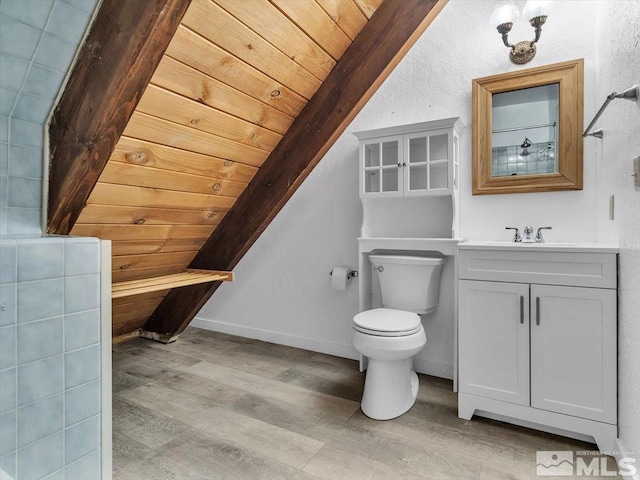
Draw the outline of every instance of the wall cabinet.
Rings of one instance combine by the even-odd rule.
[[[503,252],[466,249],[461,243],[459,254],[459,416],[470,419],[475,411],[482,411],[593,437],[602,450],[613,450],[615,446],[617,415],[617,366],[616,255],[544,251],[508,251]],[[539,265],[536,272],[528,267],[534,263]]]
[[[360,197],[408,196],[417,195],[450,195],[457,180],[458,150],[458,138],[462,123],[457,119],[442,120],[356,133],[360,141]]]

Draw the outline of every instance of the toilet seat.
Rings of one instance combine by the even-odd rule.
[[[420,318],[416,313],[399,310],[382,308],[378,308],[357,314],[354,318],[354,329],[362,333],[370,335],[386,337],[399,337],[411,335],[419,332],[422,328],[422,324]]]

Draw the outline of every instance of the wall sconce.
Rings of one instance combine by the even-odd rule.
[[[535,37],[533,41],[525,41],[519,42],[514,45],[509,43],[508,35],[513,25],[513,22],[520,14],[518,9],[512,0],[499,0],[495,2],[493,11],[490,21],[497,29],[502,36],[503,43],[510,49],[510,57],[512,62],[516,64],[524,64],[530,61],[536,54],[536,44],[540,38],[542,25],[546,22],[548,11],[551,4],[551,0],[528,0],[523,9],[522,16],[529,19],[529,23],[535,30]]]

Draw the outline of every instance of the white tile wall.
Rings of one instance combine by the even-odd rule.
[[[40,234],[41,230],[44,124],[56,98],[98,1],[94,0],[0,0],[0,235],[13,234]]]
[[[18,304],[17,309],[18,323],[22,323],[62,315],[63,311],[64,278],[56,278],[52,279],[30,282],[17,283],[18,297]]]
[[[63,253],[64,241],[62,238],[48,238],[44,239],[39,239],[22,241],[18,248],[18,281],[22,282],[47,279],[59,278],[64,275]]]
[[[64,308],[66,313],[74,313],[94,309],[99,305],[100,285],[99,276],[96,274],[66,277],[64,283],[65,288],[64,301]]]
[[[53,478],[72,480],[100,479],[100,414],[101,410],[100,355],[100,243],[96,238],[47,237],[35,239],[0,239],[0,468],[17,480]]]
[[[18,329],[17,345],[18,357],[18,364],[22,364],[43,359],[62,354],[63,337],[62,332],[62,316],[55,318],[31,322],[24,324],[19,324]]]
[[[17,460],[16,473],[17,477],[40,479],[61,469],[64,465],[63,460],[64,436],[63,430],[35,442],[17,451]]]
[[[20,386],[18,390],[17,405],[22,406],[40,400],[49,396],[63,391],[63,358],[61,354],[53,357],[23,365],[18,368],[18,374],[17,381]]]
[[[65,343],[65,351],[71,351],[92,345],[98,343],[100,339],[100,310],[96,309],[70,314],[65,314],[64,321]]]

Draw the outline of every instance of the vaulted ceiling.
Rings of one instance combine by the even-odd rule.
[[[445,5],[443,0],[156,0],[146,2],[104,0],[49,127],[51,158],[48,217],[49,232],[112,239],[112,273],[114,282],[151,278],[195,268],[231,270],[417,38]],[[181,332],[218,286],[214,283],[158,291],[113,300],[113,336],[144,330],[148,336],[168,342]]]

